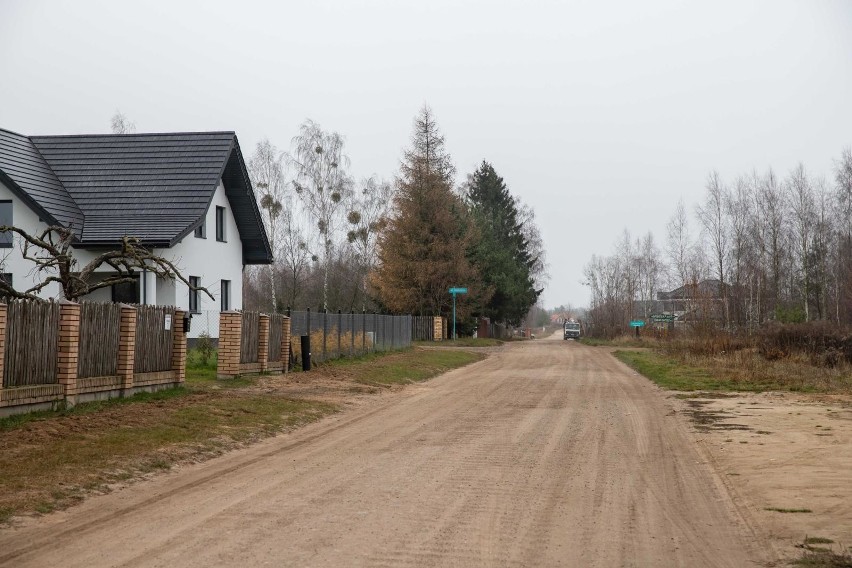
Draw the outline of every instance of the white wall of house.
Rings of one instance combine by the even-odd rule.
[[[14,235],[14,246],[10,248],[0,248],[0,272],[13,274],[13,285],[16,290],[26,290],[43,281],[46,275],[44,273],[36,274],[34,263],[23,258],[22,246],[24,241],[20,235]],[[40,220],[38,215],[6,186],[0,181],[0,201],[12,200],[12,220],[14,225],[30,234],[36,234],[45,229],[49,226]],[[59,297],[60,292],[59,283],[51,283],[41,292],[41,296],[47,298]]]
[[[213,300],[201,291],[198,295],[198,315],[192,325],[190,337],[197,337],[198,333],[206,331],[213,337],[218,336],[218,314],[221,304],[222,280],[230,281],[230,309],[242,309],[243,256],[240,235],[221,180],[206,215],[206,238],[198,238],[191,233],[173,247],[166,249],[154,249],[154,253],[172,261],[185,277],[195,276],[200,279],[200,285],[205,287],[214,295]],[[142,276],[140,284],[140,301],[147,304],[172,305],[189,310],[189,287],[179,280],[169,281],[155,278],[153,274],[148,273]],[[32,272],[33,263],[23,259],[19,242],[12,248],[0,248],[2,272],[12,272],[16,289],[28,288],[39,280]],[[32,233],[47,227],[30,208],[13,194],[11,190],[0,183],[0,200],[11,200],[13,204],[13,220],[16,226]],[[225,207],[225,242],[216,241],[216,206]],[[98,251],[75,250],[74,255],[83,266],[96,255]],[[90,295],[86,298],[101,301],[111,301],[111,289],[103,288]],[[56,284],[50,284],[40,296],[47,298],[60,298],[60,287]]]
[[[242,245],[236,223],[223,186],[220,182],[206,215],[206,238],[199,238],[190,233],[179,243],[170,249],[158,249],[157,253],[172,260],[185,277],[196,276],[200,278],[200,285],[208,289],[214,295],[213,300],[201,291],[198,295],[198,315],[194,317],[189,336],[196,337],[202,331],[207,331],[212,337],[218,337],[218,313],[221,303],[221,281],[226,280],[230,281],[230,309],[242,309],[242,288],[243,266]],[[176,281],[173,289],[175,305],[183,309],[189,309],[189,287],[182,282]],[[216,206],[225,207],[225,242],[216,241]],[[212,318],[216,318],[208,325],[204,324]]]

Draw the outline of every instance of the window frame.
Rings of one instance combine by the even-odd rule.
[[[199,294],[198,290],[194,290],[191,286],[200,287],[200,277],[196,276],[188,276],[188,281],[191,287],[188,287],[189,295],[189,312],[193,314],[200,314],[199,303]]]
[[[5,232],[0,232],[0,248],[14,248],[14,233],[10,231]],[[0,207],[4,204],[9,204],[10,218],[7,224],[10,226],[14,226],[14,205],[13,200],[0,200]],[[0,218],[0,224],[4,224],[1,216]],[[5,242],[7,238],[9,242]]]
[[[220,282],[220,312],[229,311],[231,308],[231,280],[222,279]]]
[[[215,213],[216,235],[216,240],[219,242],[227,242],[226,222],[225,207],[220,206],[216,206]]]
[[[194,232],[194,236],[197,238],[206,239],[206,215],[200,225],[195,228]]]

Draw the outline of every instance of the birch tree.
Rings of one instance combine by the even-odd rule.
[[[316,234],[319,245],[318,250],[322,251],[323,289],[322,293],[323,309],[328,310],[328,276],[340,222],[347,196],[351,191],[352,182],[348,170],[350,162],[344,150],[344,139],[339,133],[325,131],[315,122],[308,120],[300,126],[300,134],[293,139],[293,151],[287,155],[287,161],[293,169],[295,178],[292,184],[306,211]]]

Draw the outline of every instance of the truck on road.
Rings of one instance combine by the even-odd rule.
[[[564,323],[563,330],[564,340],[573,339],[580,339],[581,329],[580,323],[573,320],[569,320]]]

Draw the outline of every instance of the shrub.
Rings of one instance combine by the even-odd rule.
[[[195,349],[199,357],[201,364],[206,366],[214,351],[214,346],[210,335],[206,331],[199,334],[196,342]]]

